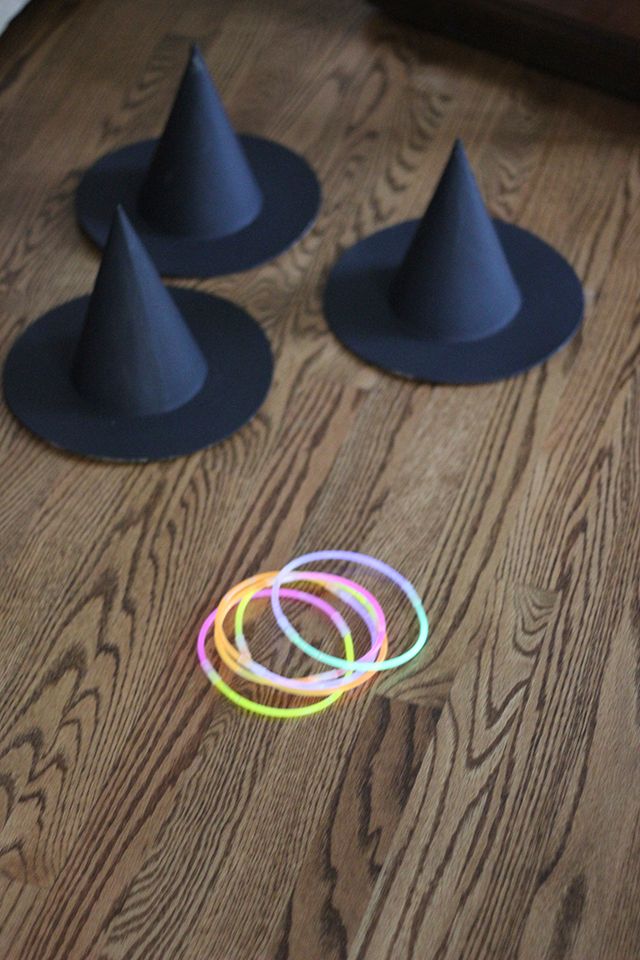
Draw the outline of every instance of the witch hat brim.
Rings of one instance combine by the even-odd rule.
[[[550,357],[573,337],[581,323],[584,306],[582,287],[572,267],[554,248],[529,231],[498,220],[492,221],[521,294],[522,306],[510,322],[496,333],[474,340],[424,339],[411,332],[402,322],[391,305],[390,287],[410,247],[420,221],[414,219],[383,230],[363,240],[347,250],[333,268],[325,292],[325,314],[331,330],[347,348],[364,360],[393,373],[421,381],[458,384],[489,382],[521,373]]]
[[[223,299],[188,289],[168,288],[209,367],[202,388],[182,406],[159,414],[129,417],[108,415],[74,388],[71,367],[86,315],[89,297],[81,297],[55,308],[30,326],[11,348],[4,368],[4,393],[9,408],[33,433],[55,446],[95,459],[122,461],[143,461],[173,458],[199,450],[224,439],[252,418],[266,396],[272,376],[272,359],[268,340],[258,325],[244,310]]]
[[[158,141],[152,140],[132,144],[103,157],[85,173],[76,192],[76,210],[79,223],[88,236],[101,248],[105,245],[114,211],[118,204],[122,205],[161,274],[177,277],[209,277],[247,270],[270,260],[289,248],[308,231],[315,219],[320,205],[321,192],[317,177],[304,158],[282,145],[260,137],[238,137],[262,194],[263,202],[257,217],[247,226],[235,233],[216,239],[165,234],[153,229],[138,213],[138,198]]]

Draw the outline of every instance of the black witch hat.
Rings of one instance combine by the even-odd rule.
[[[97,459],[140,461],[169,458],[194,452],[230,435],[252,417],[263,401],[271,382],[272,360],[268,341],[258,325],[245,311],[226,300],[192,290],[164,287],[154,266],[122,209],[117,209],[93,293],[55,308],[30,326],[12,347],[4,368],[4,391],[9,408],[31,431],[56,446]]]
[[[104,156],[84,174],[75,198],[79,224],[98,245],[104,247],[115,207],[122,204],[161,274],[206,277],[248,269],[275,257],[293,244],[308,229],[315,218],[320,203],[320,188],[315,174],[304,159],[284,146],[263,138],[235,134],[199,50],[194,46],[161,139],[135,143]]]
[[[392,372],[419,380],[448,383],[486,382],[517,374],[541,362],[565,344],[579,328],[583,312],[582,287],[572,268],[555,249],[528,231],[489,217],[462,146],[458,140],[422,220],[402,223],[373,234],[346,251],[332,270],[325,294],[325,311],[330,328],[349,349],[367,361]]]

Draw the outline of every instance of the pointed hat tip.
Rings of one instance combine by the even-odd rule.
[[[469,166],[469,162],[462,138],[456,138],[453,145],[450,156],[450,159],[458,163],[463,163],[467,166]]]
[[[477,186],[476,178],[465,150],[463,142],[460,138],[456,138],[441,177],[441,180],[446,182],[452,180],[459,183],[461,179],[468,182],[471,181]]]
[[[160,276],[132,222],[123,206],[118,203],[113,215],[106,248],[117,256],[121,256],[126,250],[126,255],[131,262],[140,265],[141,260],[148,261],[147,268],[156,276],[159,283],[161,282]]]
[[[120,236],[129,237],[132,235],[137,235],[132,223],[122,204],[118,203],[114,211],[111,225],[110,236],[116,231]]]
[[[191,69],[202,71],[207,71],[207,66],[202,53],[198,44],[195,42],[191,44],[188,66]]]

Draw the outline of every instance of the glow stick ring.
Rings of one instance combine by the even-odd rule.
[[[239,659],[239,655],[230,644],[225,648],[225,644],[217,646],[217,651],[227,666],[237,674],[248,680],[298,696],[315,697],[338,690],[341,692],[359,685],[372,676],[370,672],[352,679],[353,673],[346,672],[345,679],[332,681],[321,685],[305,683],[306,678],[290,678],[274,673],[252,659],[244,662],[251,665],[246,667]],[[270,597],[270,589],[253,588],[250,596],[245,594],[242,602],[247,602],[257,597]],[[319,600],[314,595],[292,590],[287,593],[291,598],[309,602],[309,597],[314,596],[314,600]],[[337,612],[322,600],[313,604],[333,619]],[[219,606],[218,617],[222,614]]]
[[[274,615],[282,630],[290,641],[310,656],[321,662],[338,668],[359,671],[384,671],[398,667],[415,657],[425,645],[428,637],[428,618],[420,598],[412,584],[392,567],[373,557],[356,552],[336,550],[325,550],[305,554],[287,563],[280,571],[273,582],[271,599]],[[367,664],[358,661],[350,663],[343,659],[321,651],[305,640],[298,632],[285,615],[280,601],[281,586],[290,574],[304,564],[326,560],[348,561],[366,566],[386,576],[400,588],[411,604],[418,620],[419,628],[418,638],[410,648],[401,654],[386,660]]]
[[[338,596],[360,616],[368,626],[371,640],[371,648],[357,662],[371,661],[376,653],[378,661],[385,658],[388,648],[385,616],[375,596],[355,582],[330,574],[305,572],[303,577],[296,573],[287,579],[296,583],[300,580],[318,582]],[[362,673],[351,681],[344,678],[354,675],[352,670],[337,669],[318,674],[292,679],[272,672],[252,659],[242,628],[243,614],[251,598],[246,593],[236,610],[235,626],[236,632],[236,644],[241,652],[239,657],[252,671],[253,678],[259,683],[258,673],[262,675],[271,686],[277,686],[283,682],[285,689],[292,690],[299,682],[307,689],[298,691],[305,695],[308,688],[315,690],[352,689],[373,676],[373,672]],[[369,614],[369,619],[361,613],[360,607],[364,607]],[[372,632],[378,623],[377,637]]]
[[[218,611],[216,607],[206,618],[199,631],[197,641],[197,651],[200,664],[203,670],[213,685],[226,697],[236,705],[251,712],[264,716],[282,719],[292,719],[320,712],[333,704],[342,695],[342,691],[337,691],[322,699],[308,705],[288,708],[275,707],[258,703],[240,694],[226,683],[208,659],[205,646],[208,633],[211,627],[215,623]],[[354,657],[353,644],[346,624],[346,632],[343,638],[347,657]],[[309,601],[313,606],[319,598],[309,594]],[[338,612],[329,607],[332,612],[339,616]]]
[[[240,595],[249,595],[247,602],[249,602],[252,587],[258,589],[270,584],[277,575],[277,570],[252,576],[231,588],[219,603],[218,610],[219,614],[214,627],[216,647],[220,651],[226,649],[233,658],[245,668],[251,661],[251,654],[241,630],[237,639],[239,650],[237,655],[229,641],[224,630],[224,622],[229,611]],[[309,571],[304,571],[301,576],[291,575],[287,578],[287,582],[296,582],[300,579],[312,581],[326,581],[328,588],[330,584],[338,584],[339,588],[335,593],[348,603],[348,594],[357,595],[362,590],[358,584],[350,586],[352,582],[328,573],[316,573]],[[374,656],[383,644],[387,645],[385,620],[384,615],[375,598],[371,597],[373,609],[380,612],[376,615],[379,621],[378,634],[372,647],[360,660],[366,662]],[[328,680],[343,678],[345,668],[341,668],[306,677],[295,678],[296,683],[306,684],[324,683]],[[256,680],[255,672],[265,669],[256,663],[257,670],[252,673],[252,680]],[[339,623],[342,631],[348,628],[340,616]],[[358,602],[359,607],[370,601],[364,599]],[[234,663],[232,670],[238,672]],[[292,678],[280,678],[287,681]],[[331,608],[334,615],[337,612]]]
[[[370,679],[374,674],[369,671],[353,678],[353,671],[335,670],[312,676],[292,678],[273,672],[253,659],[242,630],[243,618],[247,605],[256,597],[270,596],[270,590],[261,590],[260,587],[270,587],[277,573],[273,572],[250,578],[253,585],[249,587],[239,584],[228,592],[218,605],[218,620],[219,628],[216,632],[216,647],[218,653],[229,668],[244,678],[290,693],[305,696],[318,696],[322,693],[355,688]],[[377,601],[370,593],[351,581],[331,574],[305,572],[301,577],[297,574],[290,576],[289,581],[308,580],[320,583],[337,595],[367,623],[371,639],[371,647],[363,659],[371,659],[377,652],[379,660],[385,656],[388,648],[384,615]],[[234,649],[223,630],[227,611],[237,602],[235,623],[236,627],[236,643],[240,650]],[[325,602],[313,603],[343,632],[349,629],[340,615]],[[289,590],[287,595],[305,602],[312,595]],[[238,604],[236,594],[241,594],[242,598]],[[363,615],[362,607],[369,616]]]
[[[226,648],[234,658],[244,666],[252,663],[251,654],[242,630],[242,619],[244,610],[251,599],[250,587],[270,586],[278,572],[275,571],[256,575],[231,588],[219,603],[219,616],[215,631],[218,648]],[[305,571],[300,574],[292,574],[285,579],[287,583],[303,581],[318,582],[338,596],[353,609],[368,623],[370,635],[372,626],[359,608],[363,607],[371,613],[378,624],[378,632],[369,650],[359,660],[366,662],[373,659],[384,643],[386,652],[386,624],[384,615],[377,600],[357,583],[329,573],[317,573],[310,571]],[[237,654],[227,637],[224,628],[226,616],[233,605],[230,601],[235,600],[239,592],[243,594],[236,616],[236,642],[238,649]],[[329,680],[342,679],[345,669],[334,669],[318,674],[296,678],[296,682],[307,684],[324,683]],[[344,627],[344,621],[340,616],[339,629]],[[258,671],[266,669],[253,662]],[[274,673],[274,677],[279,679],[280,675]],[[287,680],[292,678],[281,678]]]

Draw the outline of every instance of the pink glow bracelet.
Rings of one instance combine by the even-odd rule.
[[[206,638],[211,627],[215,624],[218,608],[210,613],[201,626],[197,641],[197,649],[200,665],[211,682],[220,692],[237,705],[251,712],[270,717],[284,719],[306,716],[323,710],[330,706],[342,695],[341,691],[337,691],[309,705],[285,708],[258,703],[242,695],[228,685],[213,666],[206,655]],[[347,657],[353,656],[353,646],[348,629],[345,622],[346,632],[343,636]],[[318,606],[323,602],[314,595],[308,595],[310,605]],[[339,615],[330,606],[331,614]],[[284,590],[282,595],[287,595]]]

